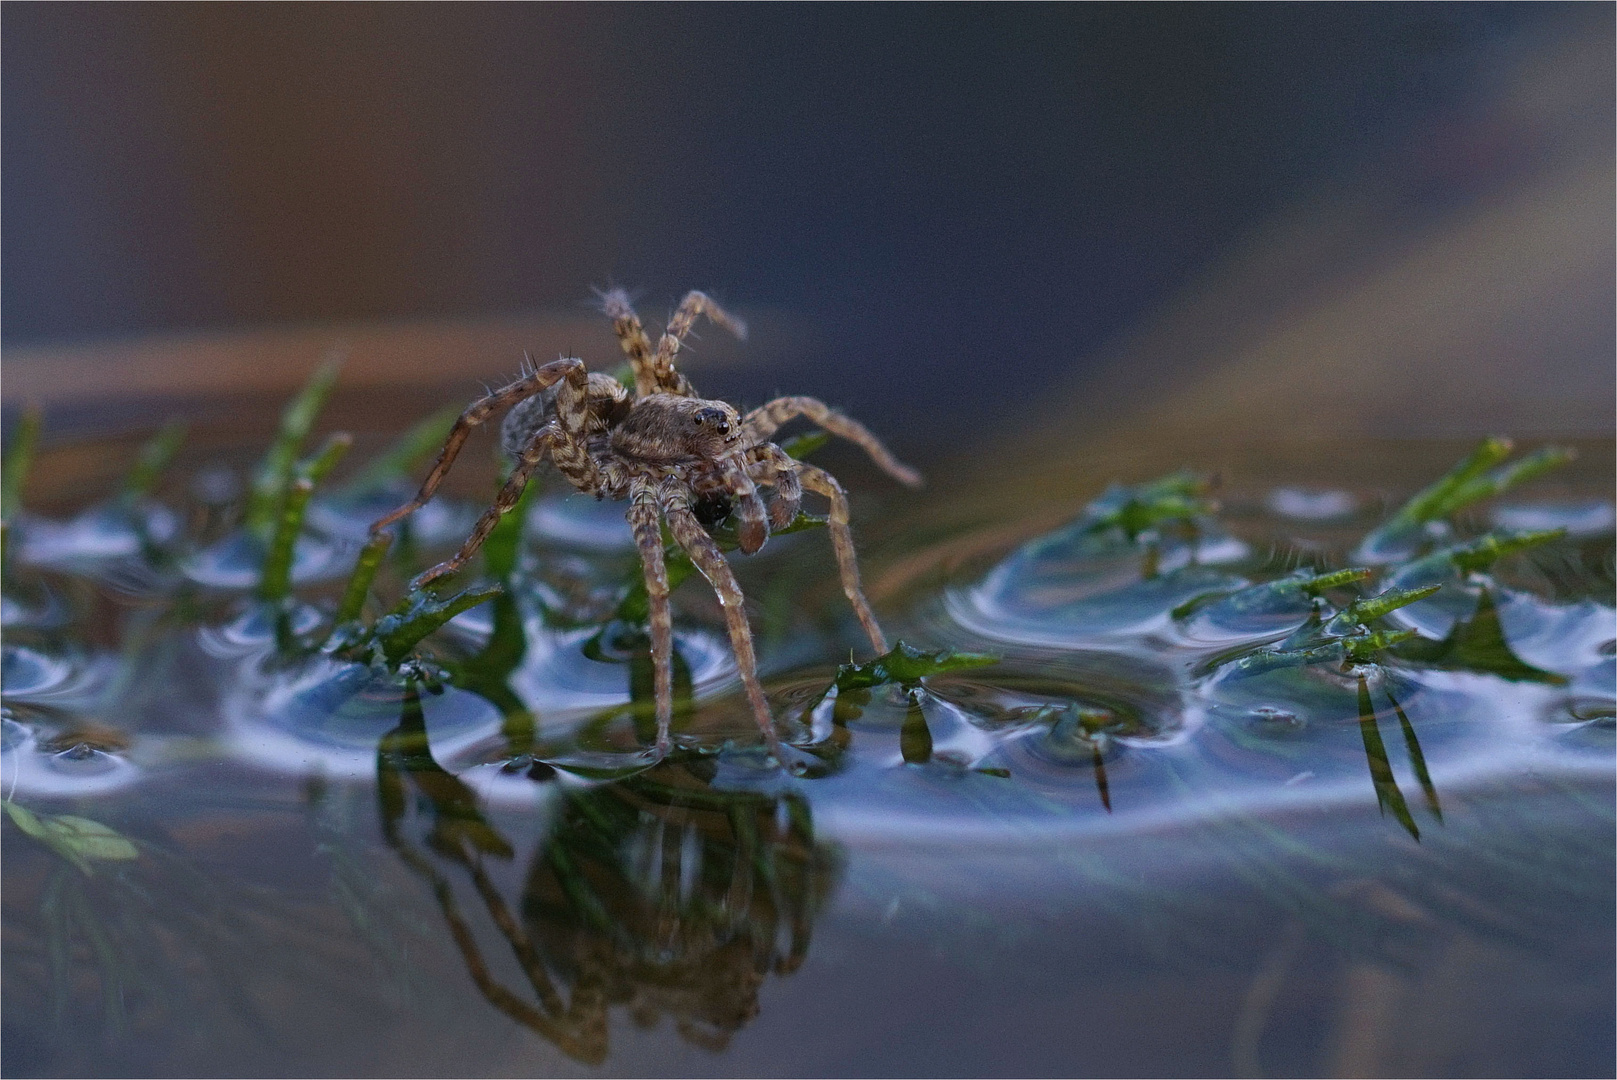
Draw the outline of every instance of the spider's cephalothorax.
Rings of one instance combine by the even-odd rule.
[[[920,475],[896,460],[865,427],[810,397],[780,397],[742,416],[726,402],[701,399],[673,363],[696,318],[703,314],[740,336],[745,328],[700,291],[687,294],[654,351],[624,292],[612,291],[601,298],[635,375],[633,393],[609,375],[587,372],[581,359],[565,358],[529,370],[522,378],[472,403],[459,418],[416,497],[371,526],[373,534],[430,501],[470,432],[502,407],[512,406],[502,427],[502,445],[514,466],[509,478],[456,556],[417,577],[416,587],[458,570],[479,548],[502,516],[516,505],[533,471],[547,459],[581,492],[630,503],[628,517],[643,566],[648,595],[659,753],[667,751],[672,713],[672,623],[661,521],[717,592],[747,696],[768,745],[785,760],[756,671],[752,640],[736,579],[703,522],[727,505],[736,520],[740,550],[750,555],[796,517],[804,488],[830,501],[828,525],[846,595],[873,647],[881,654],[888,648],[860,586],[844,490],[830,473],[792,458],[769,439],[783,423],[800,416],[863,447],[882,469],[908,485],[920,484]]]

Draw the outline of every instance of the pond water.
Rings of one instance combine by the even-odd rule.
[[[1573,466],[1405,529],[1383,527],[1399,504],[1472,450],[1467,443],[1367,447],[1312,484],[1283,445],[1228,466],[1216,490],[1195,476],[1116,475],[1123,484],[1052,521],[1051,504],[1019,496],[961,515],[947,475],[904,499],[850,457],[828,458],[852,488],[869,583],[888,634],[923,651],[908,674],[838,665],[869,660],[822,530],[775,537],[757,557],[737,558],[778,732],[804,756],[789,772],[763,754],[712,597],[698,577],[678,591],[676,749],[651,759],[645,638],[612,616],[637,568],[620,512],[539,484],[482,565],[506,590],[426,636],[402,669],[352,660],[330,626],[370,521],[411,489],[403,477],[318,487],[289,562],[287,598],[260,598],[269,535],[239,526],[256,453],[223,426],[194,440],[164,483],[13,514],[5,576],[3,1072],[17,1075],[1608,1075],[1614,1048],[1613,540],[1609,443],[1591,444]],[[424,511],[387,554],[355,635],[467,531],[487,471]],[[40,458],[54,488],[84,492],[61,447]]]

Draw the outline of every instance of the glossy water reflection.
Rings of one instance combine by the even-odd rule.
[[[1609,1008],[1614,657],[1609,530],[1522,539],[1519,520],[1489,534],[1457,519],[1385,569],[1352,564],[1364,504],[1254,489],[1226,516],[1194,476],[1112,489],[1067,525],[972,565],[891,615],[913,647],[838,668],[858,630],[838,622],[834,570],[784,543],[737,567],[757,580],[767,689],[795,768],[783,771],[761,750],[713,612],[693,593],[677,633],[675,751],[656,758],[647,636],[624,607],[635,566],[595,504],[528,502],[490,538],[475,606],[358,604],[309,588],[266,596],[267,542],[226,526],[244,557],[232,579],[176,574],[219,537],[186,531],[124,559],[150,569],[142,591],[98,564],[40,559],[24,542],[8,575],[0,783],[7,809],[6,1068],[17,1073],[220,1072],[246,1057],[275,1072],[522,1073],[1176,1072],[1342,1073],[1367,1060],[1441,1072],[1475,1045],[1508,1072],[1597,1059]],[[374,594],[390,595],[438,551],[427,529],[381,557]],[[310,542],[357,557],[352,521],[310,513],[299,525]],[[1535,504],[1550,530],[1594,515]],[[1178,1049],[1140,1047],[1171,1013]],[[1550,1027],[1570,1033],[1554,1055],[1534,1040]]]

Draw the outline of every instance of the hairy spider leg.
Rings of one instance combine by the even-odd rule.
[[[914,487],[923,483],[919,472],[898,461],[876,437],[861,424],[812,397],[790,396],[776,399],[749,412],[743,422],[748,442],[766,443],[781,425],[798,416],[804,416],[822,428],[862,447],[880,468],[906,485]]]
[[[411,584],[411,589],[420,588],[437,579],[456,572],[478,551],[499,523],[500,518],[518,504],[533,472],[543,461],[559,431],[554,424],[546,424],[530,439],[507,480],[502,486],[494,502],[480,517],[472,531],[455,556],[434,566],[416,577]]]
[[[565,358],[542,365],[529,375],[474,401],[455,422],[444,445],[416,496],[408,502],[370,525],[370,532],[374,534],[422,507],[432,498],[473,429],[483,423],[497,410],[527,398],[565,378],[579,402],[583,400],[587,377],[583,362],[576,358]]]
[[[648,598],[657,736],[656,751],[659,757],[665,755],[670,747],[673,700],[672,671],[672,650],[673,638],[669,583],[667,575],[656,490],[646,480],[636,480],[632,487],[632,502],[627,515],[641,560]]]
[[[614,289],[600,295],[601,309],[613,322],[613,328],[623,351],[629,360],[635,379],[635,395],[640,398],[659,391],[653,371],[653,352],[651,342],[625,290]]]
[[[765,443],[748,451],[749,475],[756,482],[773,488],[774,494],[768,505],[769,524],[772,531],[778,531],[788,527],[796,517],[801,507],[802,488],[798,474],[800,464],[774,443]]]
[[[691,290],[684,298],[669,321],[667,329],[659,341],[653,364],[653,375],[660,391],[690,396],[695,395],[690,384],[676,369],[674,362],[686,336],[690,333],[697,318],[704,314],[716,324],[742,339],[746,337],[746,328],[743,322],[724,311],[712,298],[697,290]]]
[[[768,747],[780,763],[785,764],[790,760],[773,728],[773,717],[759,681],[751,633],[743,605],[744,598],[734,575],[720,550],[690,510],[688,493],[683,484],[673,481],[664,483],[659,492],[659,501],[671,532],[713,588],[724,612],[731,643],[743,684],[757,723]]]
[[[863,593],[850,524],[849,507],[845,492],[838,481],[827,471],[806,463],[799,466],[802,484],[809,490],[827,497],[830,503],[828,530],[837,561],[844,592],[877,654],[881,655],[889,651],[886,640]]]

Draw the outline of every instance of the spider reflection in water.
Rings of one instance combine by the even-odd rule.
[[[698,514],[705,508],[731,506],[741,552],[751,554],[797,517],[804,488],[829,500],[828,526],[845,593],[876,653],[886,653],[887,644],[861,588],[844,489],[830,473],[792,458],[769,439],[782,424],[801,416],[863,447],[888,474],[911,486],[921,483],[919,474],[900,462],[862,425],[811,397],[776,398],[742,416],[727,402],[700,398],[674,363],[682,343],[700,314],[741,336],[745,327],[701,292],[691,291],[677,308],[655,350],[626,294],[616,289],[601,298],[634,374],[633,393],[611,375],[587,371],[581,359],[566,358],[528,369],[520,379],[473,402],[457,420],[417,496],[371,526],[374,534],[430,501],[471,431],[503,407],[511,407],[502,428],[502,447],[513,463],[512,473],[457,555],[417,577],[416,588],[459,570],[489,536],[502,515],[516,506],[532,472],[547,459],[578,490],[602,499],[629,500],[628,518],[642,563],[648,596],[659,756],[668,753],[673,706],[672,621],[661,522],[717,592],[742,681],[757,723],[776,759],[786,762],[757,673],[752,639],[737,579]]]

